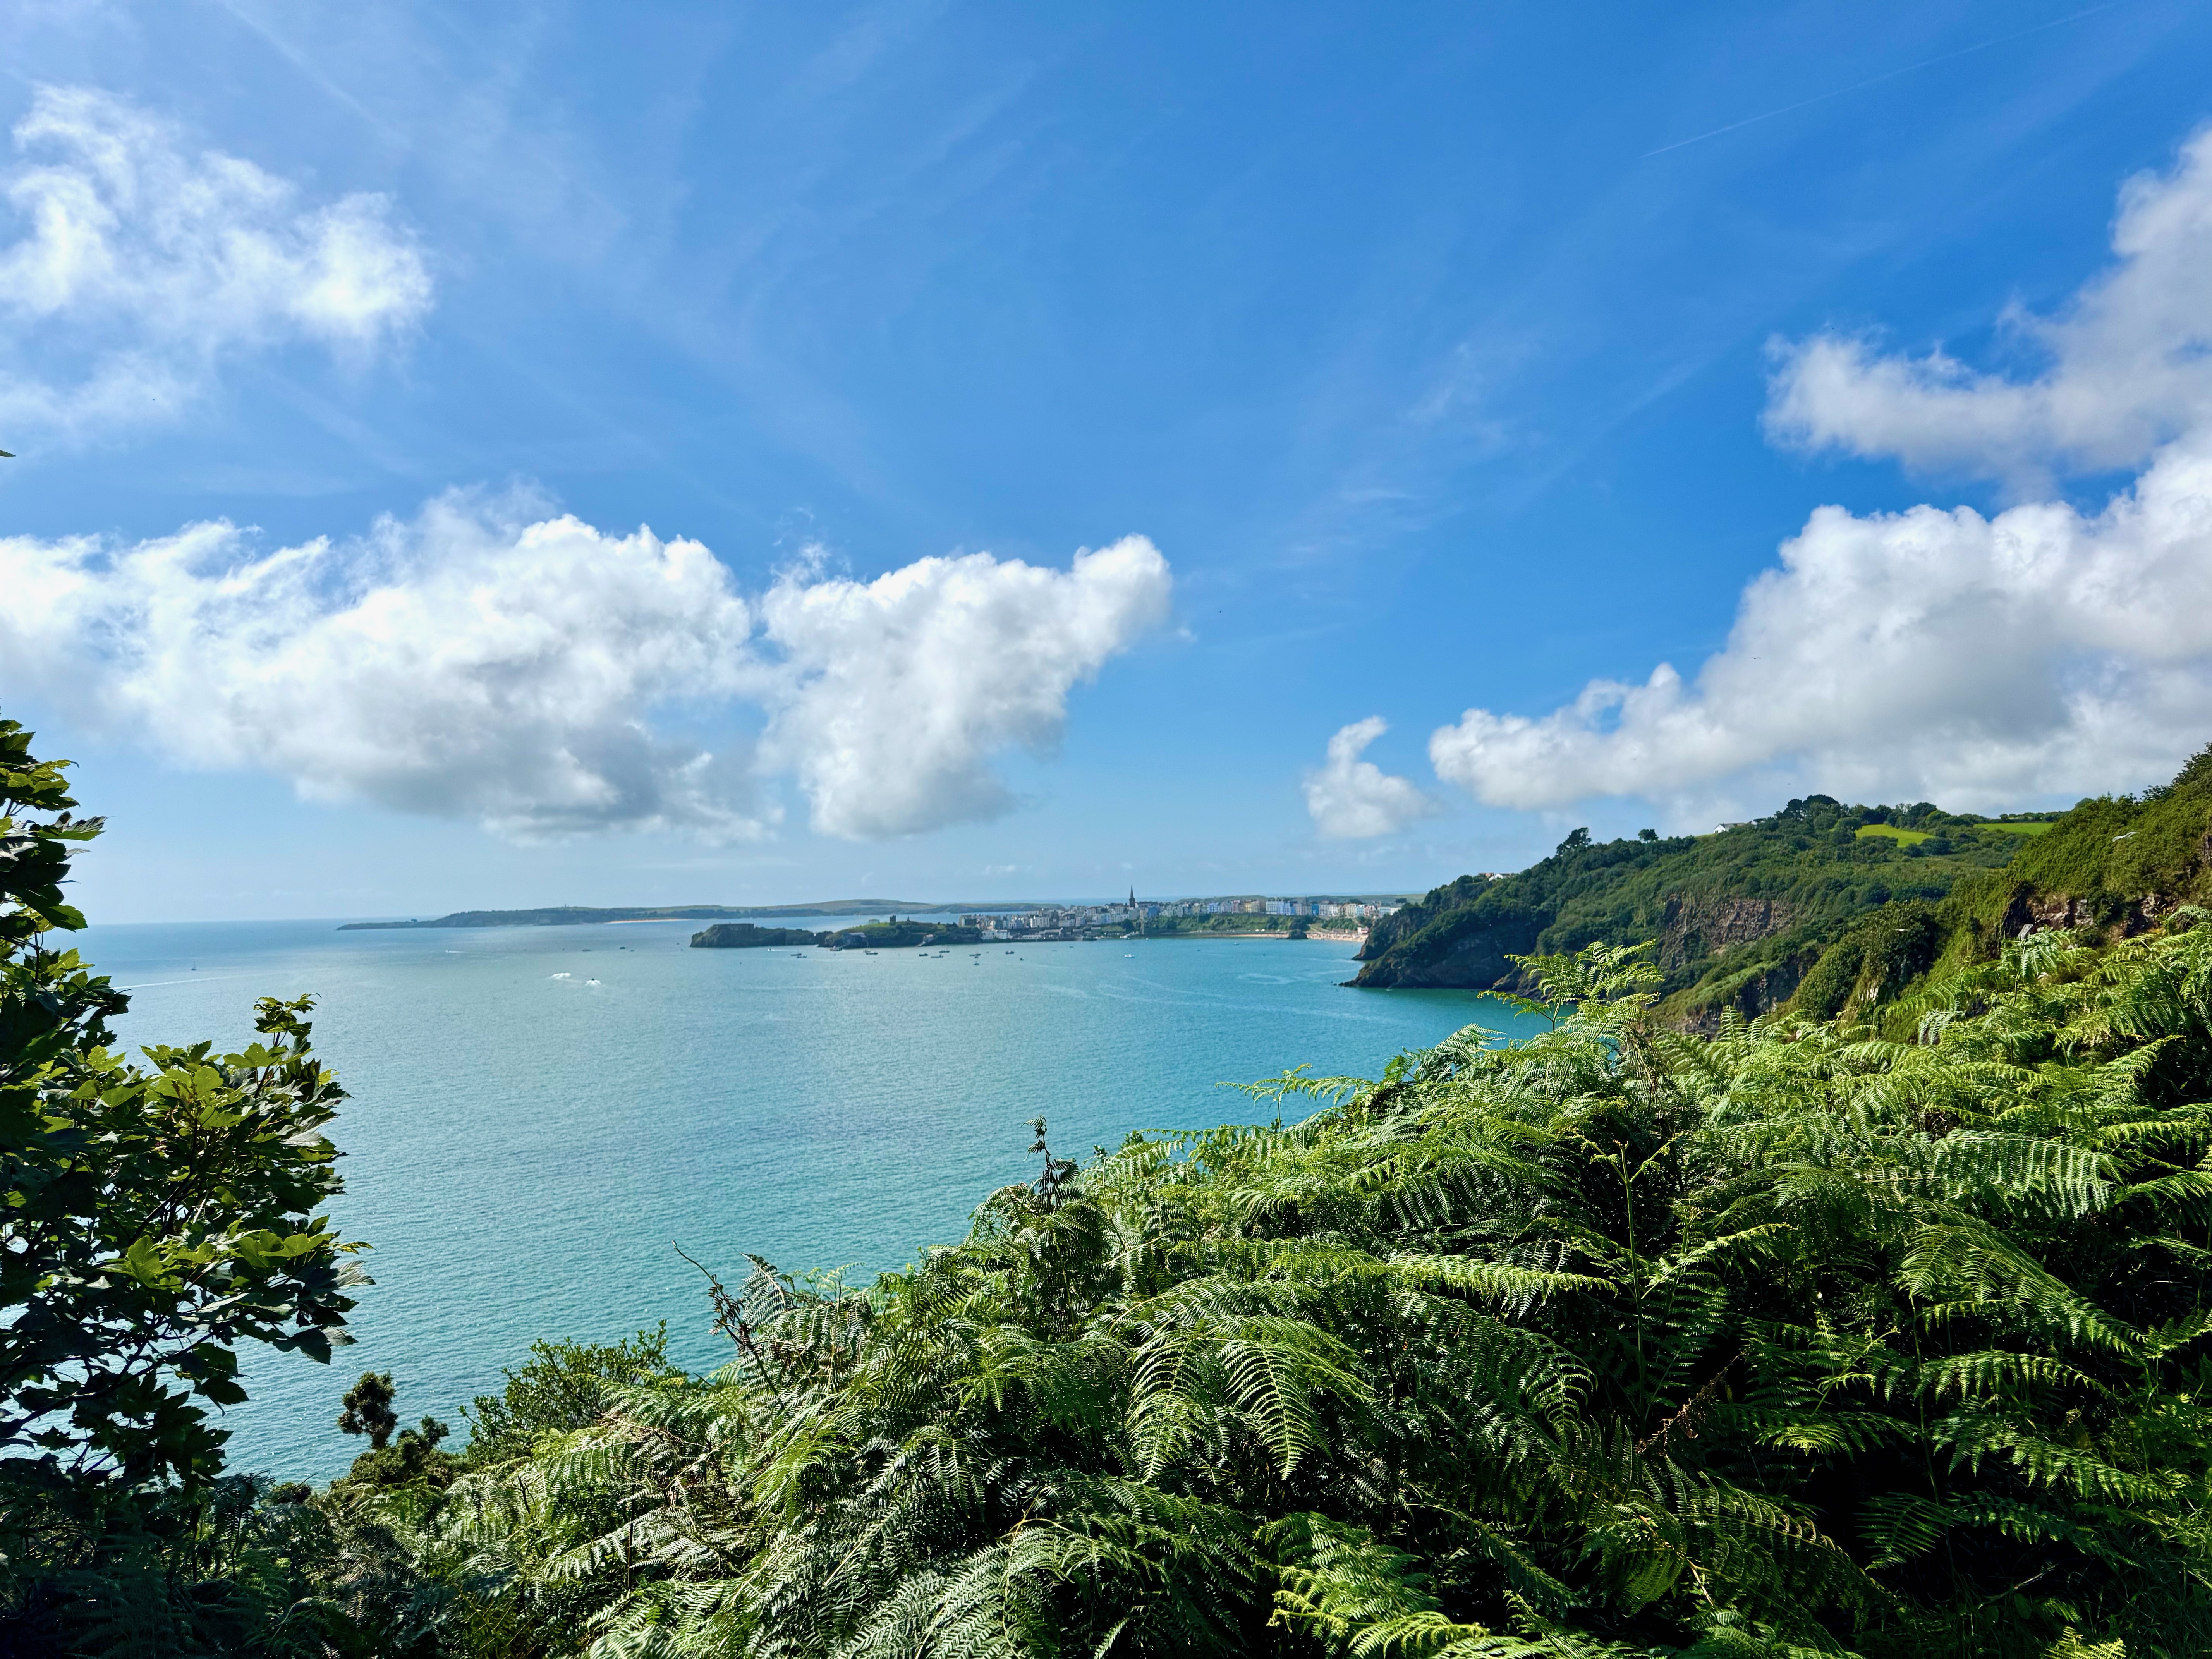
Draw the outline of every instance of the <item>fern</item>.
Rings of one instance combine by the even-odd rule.
[[[2033,1659],[2197,1652],[2212,1629],[2212,928],[2098,954],[2040,935],[1923,996],[1917,1042],[1798,1016],[1725,1020],[1712,1041],[1656,1025],[1649,963],[1613,947],[1522,963],[1544,1032],[1517,1044],[1474,1029],[1367,1082],[1289,1073],[1249,1091],[1271,1122],[1131,1139],[1066,1176],[988,1195],[965,1237],[866,1286],[793,1279],[760,1261],[714,1305],[732,1346],[724,1370],[611,1390],[601,1420],[373,1521],[450,1608],[448,1652],[787,1659],[1250,1655],[1360,1659],[2000,1654]]]

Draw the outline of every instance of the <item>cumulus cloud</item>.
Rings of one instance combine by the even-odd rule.
[[[1547,809],[1603,795],[1672,801],[1684,819],[1714,804],[1767,798],[1789,787],[1877,799],[1923,795],[1969,809],[2158,781],[2212,735],[2212,133],[2191,140],[2172,173],[2130,181],[2122,192],[2112,267],[2087,284],[2056,320],[2014,319],[2051,354],[2047,371],[2027,381],[1972,373],[1945,358],[1876,358],[1861,343],[1822,337],[1794,349],[1777,380],[1770,419],[1777,431],[1856,451],[2020,479],[2036,468],[2100,468],[2148,458],[2143,471],[2096,513],[2056,501],[2023,502],[1989,518],[1966,507],[1860,516],[1824,506],[1745,592],[1727,644],[1687,678],[1662,663],[1640,684],[1594,680],[1573,703],[1536,718],[1475,708],[1431,737],[1437,774],[1490,805]]]
[[[1382,772],[1376,764],[1362,758],[1364,750],[1388,730],[1387,721],[1377,715],[1341,727],[1328,741],[1325,764],[1304,775],[1304,786],[1307,805],[1319,834],[1329,839],[1369,838],[1393,834],[1410,823],[1437,812],[1438,804],[1407,779]]]
[[[863,837],[902,834],[1004,810],[1010,802],[988,760],[1011,744],[1048,748],[1060,732],[1067,690],[1164,611],[1167,562],[1141,538],[1079,556],[1066,573],[988,556],[923,560],[869,584],[793,574],[757,599],[739,593],[728,570],[697,542],[607,534],[572,517],[532,517],[526,502],[453,495],[357,540],[258,551],[249,534],[220,522],[120,549],[95,539],[0,538],[0,673],[198,768],[273,771],[313,799],[363,799],[399,811],[473,819],[508,835],[533,836],[623,826],[673,829],[719,841],[764,836],[781,817],[768,775],[795,771],[829,833]],[[710,747],[680,734],[708,727],[728,733]],[[769,743],[758,751],[742,728],[765,720]]]
[[[0,583],[21,599],[0,612],[0,659],[11,680],[68,696],[188,766],[277,772],[312,799],[363,799],[399,811],[474,818],[510,833],[544,833],[623,823],[678,826],[719,836],[754,835],[766,827],[744,767],[654,735],[647,716],[668,703],[726,698],[743,690],[752,613],[720,563],[696,542],[607,535],[568,516],[527,522],[465,497],[447,497],[410,522],[385,521],[358,544],[313,543],[258,555],[230,524],[204,524],[111,553],[97,541],[0,540]]]
[[[1013,745],[1049,753],[1061,737],[1068,692],[1167,615],[1172,584],[1167,562],[1148,539],[1132,536],[1098,550],[1079,552],[1066,573],[981,555],[924,559],[872,581],[786,580],[763,600],[767,636],[787,654],[764,750],[769,763],[796,773],[817,830],[844,837],[876,839],[1000,814],[1013,802],[987,763],[993,753]]]
[[[1783,441],[1901,460],[1912,466],[2035,484],[2051,473],[2137,465],[2160,443],[2205,423],[2212,412],[2212,128],[2191,139],[2170,173],[2136,176],[2122,187],[2112,240],[2114,263],[2049,319],[2014,307],[2001,319],[2004,334],[2043,361],[2042,372],[2024,379],[1978,372],[1936,349],[1921,356],[1881,354],[1867,338],[1826,333],[1778,349],[1767,426]]]
[[[32,424],[76,433],[167,417],[209,388],[227,355],[305,340],[358,359],[415,324],[430,307],[433,285],[423,259],[385,196],[356,192],[319,205],[303,204],[295,185],[240,157],[191,148],[175,126],[125,100],[92,88],[40,86],[12,135],[22,161],[0,178],[16,234],[0,245],[0,416],[18,431]]]
[[[2057,503],[2021,505],[1988,520],[1967,507],[1863,517],[1823,507],[1745,594],[1728,642],[1688,681],[1662,663],[1642,685],[1594,681],[1574,703],[1537,719],[1474,709],[1433,735],[1430,750],[1438,774],[1489,805],[1547,808],[1596,796],[1685,797],[1755,768],[1778,767],[1832,793],[1927,795],[1965,806],[2002,805],[2054,788],[2128,787],[2161,775],[2212,733],[2212,434],[2171,447],[2134,486],[2092,518]]]

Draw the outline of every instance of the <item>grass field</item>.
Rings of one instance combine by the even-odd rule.
[[[1879,836],[1891,839],[1902,846],[1910,846],[1929,840],[1931,832],[1911,830],[1888,824],[1868,824],[1855,831],[1858,838]],[[2051,820],[2006,823],[1987,823],[1972,826],[1977,830],[2027,836],[2040,836],[2051,828]]]

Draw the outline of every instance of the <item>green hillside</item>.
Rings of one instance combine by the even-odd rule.
[[[1941,901],[1964,880],[2000,870],[2016,857],[2025,840],[2013,827],[1947,813],[1927,803],[1907,807],[1849,806],[1816,794],[1753,823],[1705,836],[1593,842],[1579,830],[1531,869],[1495,880],[1465,876],[1376,925],[1364,950],[1357,986],[1495,988],[1514,980],[1510,956],[1571,951],[1587,945],[1654,942],[1666,997],[1686,1011],[1735,1004],[1753,1013],[1787,999],[1826,948],[1854,919],[1899,901]]]
[[[1793,801],[1773,816],[1709,836],[1591,842],[1581,830],[1531,869],[1495,880],[1464,876],[1376,926],[1364,950],[1357,986],[1504,987],[1516,978],[1508,956],[1653,941],[1668,1013],[1708,1024],[1726,1007],[1753,1015],[1789,1002],[1820,1017],[1897,997],[1940,965],[1948,970],[1994,956],[1999,939],[2039,927],[2090,928],[2095,935],[2130,935],[2205,892],[2212,860],[2212,749],[2168,785],[2136,798],[2097,798],[2056,817],[1990,819],[1945,812],[1927,803],[1909,807],[1847,806],[1823,795]]]
[[[2094,944],[2141,933],[2185,904],[2212,902],[2212,745],[2208,745],[2167,785],[2145,791],[2141,796],[2087,799],[2053,822],[2048,832],[2028,842],[2002,870],[1960,884],[1947,912],[1946,966],[1993,956],[1997,939],[2051,927],[2075,929]]]

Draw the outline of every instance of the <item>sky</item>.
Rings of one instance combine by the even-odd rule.
[[[125,4],[0,3],[0,713],[34,727],[111,829],[81,860],[76,897],[96,921],[431,915],[461,907],[1406,891],[1540,858],[1568,831],[1702,830],[1807,793],[1985,811],[2037,809],[2161,781],[2212,734],[2212,11],[2181,3],[1251,6]]]

